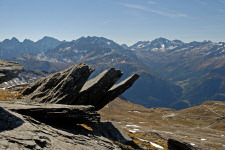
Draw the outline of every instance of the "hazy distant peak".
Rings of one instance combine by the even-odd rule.
[[[17,38],[13,37],[12,37],[11,41],[14,41],[19,42],[19,40]]]
[[[16,38],[14,37],[10,39],[6,39],[1,43],[4,45],[8,47],[13,47],[11,46],[20,44],[19,40]]]
[[[34,43],[32,40],[28,39],[24,39],[23,43]]]
[[[126,49],[130,49],[129,48],[126,44],[123,44],[120,46]]]
[[[156,38],[155,40],[152,41],[171,41],[167,39],[162,37],[158,37],[160,38]]]
[[[93,41],[91,42],[100,41],[104,42],[109,41],[113,41],[108,39],[107,38],[94,36],[88,36],[86,37],[82,37],[76,40],[77,41],[84,41],[82,40],[89,41]]]
[[[18,44],[19,40],[17,38],[13,37],[10,39],[6,39],[2,42],[17,42]]]
[[[37,41],[37,42],[40,41],[51,41],[49,40],[54,41],[59,41],[59,40],[52,37],[44,36],[43,38]]]
[[[184,44],[184,42],[180,40],[174,39],[176,40],[171,41],[173,42],[176,43]]]

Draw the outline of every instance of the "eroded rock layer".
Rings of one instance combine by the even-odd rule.
[[[0,106],[8,110],[19,113],[26,116],[29,116],[43,122],[54,124],[61,124],[65,126],[68,124],[86,123],[99,122],[100,120],[100,116],[95,110],[93,106],[89,105],[83,106],[85,105],[72,105],[52,104],[34,103],[30,104],[28,103],[10,102],[0,102]]]

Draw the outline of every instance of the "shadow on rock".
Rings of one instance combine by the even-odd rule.
[[[0,132],[2,132],[6,130],[11,130],[20,126],[25,122],[21,119],[10,113],[1,107],[0,108]]]

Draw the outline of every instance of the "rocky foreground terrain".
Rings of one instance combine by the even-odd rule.
[[[137,74],[130,77],[118,84],[114,85],[115,83],[122,75],[121,71],[113,69],[106,70],[94,79],[87,81],[88,77],[95,70],[84,64],[78,64],[60,72],[48,76],[37,81],[25,88],[22,92],[25,96],[15,94],[18,87],[12,87],[15,89],[10,91],[5,88],[1,89],[1,95],[5,95],[10,101],[3,100],[0,104],[0,112],[1,116],[0,121],[0,148],[3,149],[108,149],[135,148],[139,148],[119,126],[114,123],[100,121],[100,115],[95,111],[102,108],[109,102],[129,88],[139,76]],[[19,98],[22,98],[19,103],[18,100]],[[116,145],[115,142],[121,143]],[[8,97],[13,96],[11,99]]]

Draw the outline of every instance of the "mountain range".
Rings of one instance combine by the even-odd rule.
[[[28,39],[26,39],[22,42],[20,42],[17,38],[13,37],[12,39],[6,39],[1,42],[0,43],[0,59],[9,59],[20,55],[27,54],[37,54],[42,52],[46,52],[46,51],[55,47],[62,43],[66,42],[64,41],[60,41],[54,38],[45,36],[46,37],[44,37],[36,42],[34,42]]]
[[[120,45],[113,41],[102,37],[91,37],[87,36],[69,42],[63,41],[58,41],[57,39],[46,37],[36,42],[25,40],[21,42],[14,38],[0,42],[1,59],[13,60],[22,64],[25,68],[33,70],[42,71],[50,73],[64,69],[73,64],[83,62],[88,64],[96,69],[94,76],[105,69],[112,67],[122,70],[124,73],[123,79],[134,73],[139,73],[141,77],[124,95],[129,101],[149,107],[168,107],[178,109],[198,105],[207,100],[216,100],[225,101],[225,75],[224,71],[225,65],[225,43],[222,42],[216,43],[209,41],[185,43],[179,40],[170,40],[163,38],[159,38],[152,41],[140,41],[129,47],[126,44]]]

